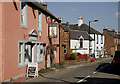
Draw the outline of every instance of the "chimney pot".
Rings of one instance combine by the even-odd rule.
[[[81,26],[83,23],[83,18],[80,16],[79,15],[78,22],[78,26]]]

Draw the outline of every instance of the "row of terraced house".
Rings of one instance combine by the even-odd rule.
[[[11,78],[16,79],[20,77],[26,76],[28,63],[38,63],[38,66],[39,70],[43,68],[47,68],[51,67],[52,64],[60,63],[64,63],[65,60],[69,58],[71,53],[77,53],[90,55],[94,58],[96,59],[100,57],[104,57],[105,50],[104,45],[105,41],[104,38],[105,38],[104,34],[103,34],[96,30],[92,28],[90,28],[90,34],[88,33],[89,31],[89,26],[83,23],[83,21],[82,17],[79,17],[78,22],[78,24],[69,24],[69,22],[63,23],[61,23],[62,19],[55,16],[48,10],[47,9],[47,5],[42,3],[40,3],[35,0],[34,1],[30,0],[26,0],[26,3],[21,0],[16,2],[13,0],[13,2],[0,2],[0,80],[1,82],[5,82],[10,81]],[[90,43],[90,47],[89,49],[89,45]]]

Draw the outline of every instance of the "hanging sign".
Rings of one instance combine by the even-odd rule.
[[[57,38],[57,23],[49,23],[49,37],[52,38]]]
[[[27,73],[27,77],[38,77],[38,64],[36,63],[28,63]]]

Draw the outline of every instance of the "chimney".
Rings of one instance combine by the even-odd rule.
[[[60,19],[62,23],[62,18],[58,17],[59,21]]]
[[[43,0],[41,0],[41,4],[43,4]]]
[[[47,8],[47,4],[41,4],[43,5],[46,10]]]
[[[41,6],[42,4],[44,8],[47,9],[47,4],[43,3],[43,0],[41,0],[40,4],[41,2]]]
[[[81,16],[79,16],[78,21],[78,26],[81,26],[83,24],[83,20]]]
[[[106,35],[108,31],[107,27],[105,25],[105,28],[103,30],[103,34]]]
[[[115,32],[115,29],[111,29],[111,32]]]

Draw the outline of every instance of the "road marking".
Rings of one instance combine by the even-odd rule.
[[[101,67],[100,68],[98,71],[104,68],[110,64],[107,64]]]
[[[56,72],[60,70],[55,70]]]
[[[78,66],[83,66],[81,65],[80,65]]]
[[[69,68],[69,69],[73,67],[74,66],[71,66],[67,68]]]
[[[92,73],[95,74],[98,72],[96,71],[94,72]]]
[[[72,67],[74,68],[79,67],[77,66],[79,65],[75,65],[75,66]]]
[[[89,75],[84,78],[76,82],[78,82],[78,83],[82,82],[86,79],[90,77],[90,75]]]
[[[83,65],[76,65],[68,67],[68,69],[73,68],[79,67]]]

